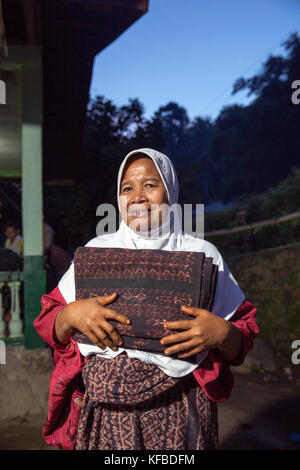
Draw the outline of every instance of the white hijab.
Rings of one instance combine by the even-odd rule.
[[[151,230],[150,234],[137,233],[128,227],[124,221],[122,220],[118,231],[114,234],[115,242],[120,243],[120,247],[138,249],[162,249],[170,251],[174,251],[179,250],[182,243],[182,233],[177,210],[175,210],[172,218],[169,214],[163,221],[163,226],[161,230]],[[119,169],[117,181],[117,188],[118,206],[120,212],[120,187],[125,165],[128,159],[138,154],[144,154],[152,159],[161,178],[164,184],[167,194],[169,206],[173,206],[178,202],[179,186],[176,172],[172,162],[166,155],[152,149],[144,148],[130,152],[124,159]],[[163,232],[162,236],[159,234]]]
[[[245,299],[245,295],[240,288],[216,247],[203,239],[196,238],[182,232],[175,211],[174,222],[171,226],[170,230],[159,237],[156,233],[152,234],[151,239],[145,237],[129,228],[122,219],[119,229],[115,233],[98,236],[89,241],[85,246],[94,247],[103,247],[137,249],[158,249],[170,251],[185,251],[204,252],[207,257],[212,257],[214,264],[218,264],[218,279],[212,312],[228,321]],[[172,162],[165,154],[152,149],[143,148],[130,152],[124,159],[118,172],[117,187],[118,203],[120,211],[120,202],[119,197],[121,180],[126,161],[133,155],[142,153],[151,158],[155,165],[165,186],[170,206],[178,202],[179,187],[176,172]],[[126,350],[130,357],[137,357],[141,360],[154,363],[168,374],[174,377],[179,377],[191,372],[196,367],[185,361],[171,358],[161,354],[146,353],[142,351]],[[74,267],[72,263],[69,269],[62,278],[57,286],[68,304],[76,299],[74,276]],[[113,357],[125,350],[121,348],[116,353],[107,348],[104,352],[96,347],[85,345],[80,345],[80,352],[85,355],[95,352],[104,357]],[[198,354],[198,364],[206,357],[207,352]]]

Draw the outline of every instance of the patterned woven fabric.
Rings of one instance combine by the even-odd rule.
[[[131,321],[131,325],[124,325],[117,321],[109,320],[122,336],[125,348],[131,348],[155,352],[163,352],[165,347],[159,342],[161,338],[169,332],[163,327],[163,320],[171,321],[192,319],[180,309],[182,305],[194,306],[210,310],[212,306],[217,280],[217,266],[213,264],[212,258],[206,257],[204,253],[156,250],[138,250],[111,248],[80,247],[76,250],[74,259],[75,269],[76,300],[110,294],[114,292],[118,292],[118,299],[108,306],[126,315]],[[88,337],[76,331],[73,336],[76,341],[88,344],[92,344]]]
[[[210,400],[191,374],[178,380],[167,376],[154,365],[144,363],[136,359],[130,359],[125,352],[113,359],[108,360],[94,356],[90,356],[82,372],[83,381],[86,389],[83,399],[79,424],[76,440],[76,450],[187,450],[218,449],[218,435],[217,404]]]
[[[91,401],[103,404],[111,404],[136,405],[144,402],[175,386],[182,379],[178,378],[173,378],[167,375],[155,365],[145,363],[137,359],[129,358],[125,352],[109,360],[92,355],[88,357],[87,362],[82,372],[82,376],[85,387]]]

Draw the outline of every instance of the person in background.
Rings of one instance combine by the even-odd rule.
[[[47,216],[43,215],[43,241],[44,263],[44,267],[47,273],[47,291],[51,291],[56,285],[59,280],[68,269],[72,260],[70,256],[66,252],[63,248],[55,244],[55,233],[52,227],[45,221],[46,217]]]
[[[4,232],[6,236],[7,237],[5,242],[4,247],[11,250],[17,254],[21,259],[23,256],[23,239],[21,235],[20,236],[20,231],[18,227],[18,224],[12,221],[8,221],[7,223],[6,221]]]
[[[55,237],[55,233],[52,227],[46,222],[45,221],[45,214],[43,217],[43,245],[44,253],[45,253],[47,249],[52,247],[54,245]]]

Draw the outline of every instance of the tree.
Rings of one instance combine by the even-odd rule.
[[[292,81],[300,77],[300,39],[297,34],[292,34],[284,44],[287,53],[286,57],[277,57],[271,56],[266,60],[260,73],[248,79],[240,78],[234,83],[233,94],[241,90],[248,89],[250,94],[255,98],[249,106],[232,106],[224,108],[215,122],[210,154],[214,167],[214,177],[215,183],[221,190],[221,196],[224,201],[231,200],[242,194],[265,191],[270,186],[276,184],[288,175],[291,167],[297,165],[299,160],[298,144],[300,132],[299,107],[292,104],[291,97],[292,92],[291,85]]]
[[[163,137],[165,142],[163,150],[166,154],[172,158],[174,162],[183,165],[183,166],[187,164],[186,151],[188,145],[187,138],[187,130],[189,123],[189,119],[185,108],[181,107],[176,102],[171,102],[166,105],[159,108],[154,114],[154,118],[161,124]]]

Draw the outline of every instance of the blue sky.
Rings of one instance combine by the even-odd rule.
[[[300,32],[300,0],[149,0],[149,11],[95,58],[90,93],[91,97],[103,95],[120,106],[127,103],[129,98],[139,98],[145,107],[145,114],[149,117],[161,106],[173,101],[186,108],[191,119],[197,116],[215,118],[223,106],[234,103],[248,103],[249,99],[244,92],[231,96],[232,87],[236,79],[242,76],[249,77],[260,70],[262,63],[271,53],[275,55],[282,53],[281,43],[294,31]]]

